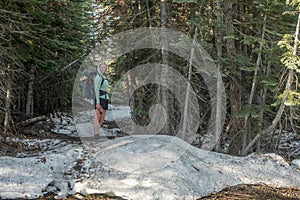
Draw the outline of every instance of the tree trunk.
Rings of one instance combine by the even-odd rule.
[[[30,73],[30,79],[28,85],[27,99],[26,104],[26,114],[29,115],[33,115],[33,91],[34,79],[34,75],[35,69],[34,71],[34,66],[31,66]]]
[[[254,72],[253,78],[252,85],[248,102],[248,105],[251,106],[253,101],[253,99],[255,92],[257,80],[258,70],[259,70],[262,58],[263,41],[262,43],[261,41],[259,45],[259,49],[258,56],[256,62],[256,68]],[[248,140],[249,136],[251,133],[247,131],[249,115],[247,114],[245,118],[244,125],[243,140],[242,147],[242,151],[244,151],[247,145]],[[264,17],[262,29],[261,39],[264,40],[265,34],[266,24],[266,20],[267,16],[265,15]]]
[[[281,119],[282,114],[285,108],[285,102],[290,92],[292,83],[293,81],[294,71],[291,69],[289,69],[288,77],[287,80],[284,92],[285,92],[285,95],[281,102],[280,106],[275,117],[272,122],[272,123],[269,127],[258,134],[257,134],[255,138],[250,142],[242,153],[244,155],[246,155],[249,151],[253,145],[255,145],[258,140],[260,139],[261,135],[272,132],[274,131],[278,123]],[[300,19],[300,13],[298,13],[298,19],[295,34],[294,44],[293,51],[293,56],[296,56],[297,54],[298,42],[299,35]]]
[[[263,108],[265,104],[267,95],[267,87],[265,84],[261,92],[260,99],[261,97],[260,107],[259,118],[258,125],[259,129],[258,132],[261,132],[262,130],[263,124],[264,112],[264,108]],[[271,65],[269,61],[265,70],[264,70],[267,77],[269,77],[270,69],[270,65]],[[260,140],[257,141],[256,150],[259,151],[260,151]],[[272,56],[273,55],[269,56],[272,57]]]
[[[182,134],[185,134],[187,130],[187,128],[188,120],[187,122],[188,116],[188,107],[190,96],[191,86],[189,83],[186,92],[186,94],[184,104],[183,122],[182,129]],[[193,48],[191,50],[191,55],[189,63],[188,76],[188,81],[191,82],[192,74],[192,63],[194,55],[194,45]],[[197,29],[196,27],[193,40],[193,44],[195,44],[196,43]],[[181,138],[184,138],[182,135]]]
[[[35,123],[40,121],[44,121],[48,119],[47,118],[46,116],[38,116],[40,117],[36,117],[23,121],[22,121],[16,124],[17,127],[21,127],[26,126],[30,124]]]
[[[5,86],[6,84],[6,94],[4,110],[5,110],[4,125],[4,134],[7,134],[10,129],[11,112],[10,107],[11,109],[11,104],[12,86],[12,73],[11,64],[8,64],[7,67],[7,73],[6,71],[7,76],[7,80]],[[12,48],[12,44],[11,37],[10,35],[10,39],[8,43],[9,47]],[[9,27],[11,30],[12,26],[12,23],[10,23]],[[11,62],[10,60],[9,62]]]
[[[5,108],[4,126],[4,134],[7,134],[10,129],[11,109],[10,111],[11,103],[12,84],[11,67],[11,66],[12,65],[8,64],[7,75],[7,85],[6,92],[5,105],[4,110]]]
[[[168,91],[166,87],[162,87],[161,90],[161,101],[166,113],[167,118],[166,121],[163,132],[165,134],[171,134],[170,114],[170,106],[169,97]],[[166,49],[168,44],[167,38],[168,36],[162,30],[162,36],[161,34],[162,40],[162,47],[161,51],[162,57],[162,64],[169,66],[169,55]],[[161,0],[160,6],[161,8],[161,24],[164,29],[167,25],[168,18],[167,13],[167,0]],[[164,68],[161,73],[161,79],[165,86],[166,85],[168,84],[168,77],[169,71],[165,68]]]
[[[217,3],[217,29],[216,33],[217,33],[216,39],[217,57],[217,69],[221,74],[222,70],[222,66],[221,61],[223,55],[222,48],[222,36],[223,38],[222,31],[222,19],[221,0],[218,0]],[[216,106],[216,119],[215,117],[216,134],[221,136],[222,129],[221,122],[222,121],[221,118],[222,118],[221,113],[222,100],[221,87],[221,78],[222,77],[218,76],[217,83],[217,94],[216,99],[217,103]],[[220,141],[216,141],[216,151],[221,151],[221,141],[219,140]]]
[[[140,25],[140,15],[139,17],[140,7],[139,0],[134,0],[132,1],[133,9],[133,24],[134,28],[139,27]]]
[[[149,4],[149,0],[146,0],[147,14],[149,26],[151,29],[152,25],[152,22],[150,9]]]
[[[241,107],[240,79],[240,72],[239,72],[235,62],[236,48],[234,39],[230,38],[226,38],[226,54],[229,61],[231,74],[230,73],[229,91],[229,95],[231,115],[229,125],[228,123],[227,131],[232,141],[230,147],[230,153],[235,154],[239,154],[241,142],[240,144],[241,137],[240,132],[242,128],[241,121],[234,114],[239,111]],[[233,2],[229,0],[225,0],[224,5],[226,30],[226,34],[230,36],[234,36],[235,34],[233,22]]]
[[[285,104],[284,104],[288,96],[288,94],[290,90],[293,79],[294,72],[292,71],[294,70],[289,70],[288,78],[287,81],[285,89],[286,94],[284,98],[282,99],[281,104],[274,119],[273,120],[271,125],[258,134],[257,134],[255,138],[250,142],[242,153],[242,155],[246,155],[249,151],[256,143],[260,138],[261,136],[262,135],[273,132],[281,118],[283,112],[285,108]]]

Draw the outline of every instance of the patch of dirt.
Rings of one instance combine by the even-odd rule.
[[[38,144],[32,144],[23,142],[20,140],[15,140],[8,139],[4,140],[0,140],[0,156],[4,156],[19,157],[18,155],[23,155],[20,157],[26,157],[25,155],[31,156],[39,152],[46,151],[47,149],[48,148],[44,149]],[[47,133],[48,136],[32,137],[26,137],[26,139],[58,139],[62,142],[77,144],[82,144],[82,141],[77,137],[71,137],[66,135],[51,133]]]
[[[300,189],[288,188],[278,188],[265,185],[251,185],[241,184],[243,185],[239,185],[230,187],[224,189],[220,192],[211,194],[206,197],[201,198],[198,200],[226,200],[230,199],[237,200],[271,200],[299,200],[300,198]]]
[[[10,141],[0,141],[0,156],[14,156],[19,152],[22,147],[23,149],[23,145],[21,143]],[[23,151],[22,149],[21,151]]]
[[[90,195],[78,195],[78,197],[74,196],[72,196],[65,198],[61,198],[61,200],[83,200],[81,199],[88,200],[127,200],[125,199],[114,195],[102,194],[92,194]],[[51,194],[49,195],[33,199],[31,200],[53,200],[58,198],[54,197],[56,196]],[[16,199],[9,199],[12,200],[23,200],[25,199],[18,198]],[[0,198],[1,200],[1,196]]]
[[[24,140],[30,139],[34,140],[53,139],[58,139],[64,142],[74,144],[74,143],[78,144],[82,144],[82,142],[79,137],[73,137],[68,135],[60,134],[55,133],[51,131],[52,126],[53,128],[53,123],[48,121],[43,121],[45,122],[40,122],[35,124],[31,126],[24,127],[18,130],[18,132],[14,134],[10,134],[6,137],[1,137],[0,140],[0,156],[11,156],[15,157],[18,153],[27,152],[25,153],[31,152],[33,152],[32,153],[41,151],[43,149],[39,149],[38,146],[32,145],[30,145],[23,141]]]

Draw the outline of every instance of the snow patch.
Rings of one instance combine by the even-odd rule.
[[[60,152],[38,156],[22,158],[18,158],[3,156],[5,157],[0,157],[0,198],[36,198],[39,196],[43,195],[44,188],[55,179],[60,179],[64,176],[64,172],[67,167],[79,157],[82,156],[79,151],[73,147],[73,144],[61,149]]]
[[[266,184],[278,187],[293,187],[300,188],[300,173],[295,172],[283,158],[275,154],[269,154],[259,155],[253,154],[246,157],[237,157],[201,150],[191,146],[180,139],[169,136],[158,136],[148,137],[146,141],[144,136],[131,136],[117,139],[113,141],[107,141],[98,145],[94,150],[94,157],[89,159],[84,160],[81,164],[86,169],[83,171],[79,171],[74,168],[69,168],[69,174],[76,175],[76,177],[86,176],[80,182],[81,187],[90,188],[102,193],[113,192],[118,196],[133,199],[193,199],[205,196],[212,192],[216,192],[221,190],[226,187],[244,183],[247,184]],[[187,144],[190,148],[182,148]],[[175,145],[168,145],[171,143]]]
[[[300,159],[296,159],[292,161],[292,165],[298,170],[300,170]]]
[[[73,144],[64,145],[57,148],[51,148],[34,156],[22,158],[6,157],[0,157],[0,198],[35,198],[47,192],[54,192],[59,197],[77,193],[87,194],[96,193],[113,193],[124,198],[137,199],[196,199],[221,190],[226,187],[241,184],[266,184],[278,187],[291,187],[300,188],[300,173],[295,170],[281,157],[275,154],[252,154],[246,157],[238,157],[206,151],[196,148],[176,137],[159,135],[149,136],[136,135],[119,138],[103,142],[91,141],[89,150],[81,146]],[[294,166],[299,166],[299,160],[292,162]],[[59,141],[53,140],[53,144],[60,145]],[[26,141],[35,143],[36,141]]]

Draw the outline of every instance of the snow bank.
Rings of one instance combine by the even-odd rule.
[[[53,151],[52,153],[32,157],[20,158],[9,157],[5,156],[0,158],[0,198],[35,198],[39,196],[43,195],[43,191],[49,183],[56,179],[61,179],[66,168],[79,157],[83,156],[82,155],[82,149],[77,147],[73,145],[69,145],[62,148],[57,152]]]
[[[102,193],[114,192],[118,196],[133,199],[193,199],[202,197],[212,192],[219,191],[226,187],[243,183],[250,184],[258,184],[262,183],[272,185],[278,187],[293,187],[300,188],[300,174],[296,172],[279,156],[274,154],[258,155],[252,155],[242,158],[201,150],[191,146],[185,142],[178,138],[169,136],[130,136],[98,144],[95,148],[94,152],[94,157],[86,160],[81,164],[85,170],[80,172],[74,168],[69,169],[72,175],[81,176],[85,176],[85,179],[81,180],[79,188],[83,188],[82,184],[89,188]],[[77,191],[85,193],[85,189]]]
[[[70,145],[43,155],[27,158],[0,157],[0,198],[33,198],[43,194],[43,190],[55,192],[61,197],[67,194],[73,194],[77,192],[88,194],[93,193],[112,193],[123,198],[138,199],[194,199],[202,197],[212,192],[219,191],[226,187],[243,183],[250,184],[257,184],[262,183],[280,187],[293,187],[300,188],[300,173],[293,170],[291,166],[276,154],[252,155],[245,157],[236,157],[197,149],[177,137],[156,135],[154,136],[131,136],[100,142],[90,141],[90,150],[80,146]]]

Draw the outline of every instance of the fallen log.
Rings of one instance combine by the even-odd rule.
[[[30,124],[36,123],[40,121],[44,121],[48,119],[47,118],[46,116],[38,116],[40,117],[36,117],[25,120],[20,122],[15,125],[18,127],[22,127],[26,126]]]

